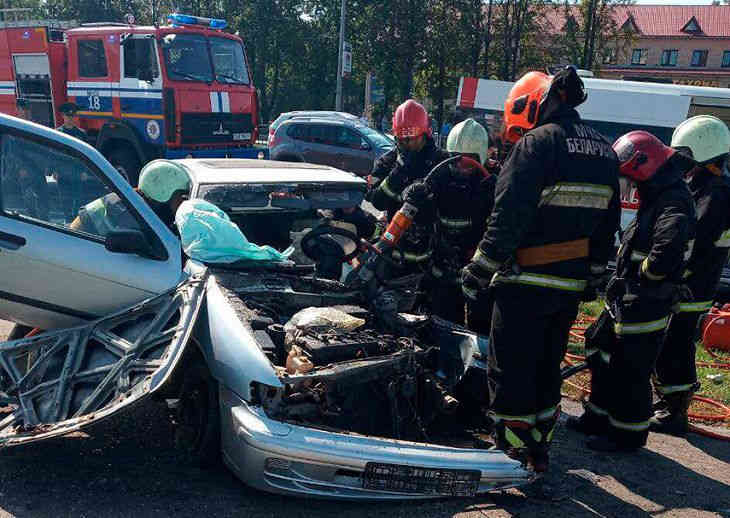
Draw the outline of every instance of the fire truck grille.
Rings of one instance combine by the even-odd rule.
[[[213,143],[232,142],[249,143],[251,139],[252,129],[251,114],[229,113],[210,113],[206,114],[192,113],[182,113],[182,130],[181,137],[182,143]]]

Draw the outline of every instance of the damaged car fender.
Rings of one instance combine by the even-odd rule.
[[[206,300],[201,312],[196,332],[196,336],[213,378],[245,400],[251,400],[251,383],[255,382],[274,387],[283,387],[269,361],[256,343],[252,328],[241,321],[236,314],[234,309],[217,284],[215,275],[209,275],[206,287]]]

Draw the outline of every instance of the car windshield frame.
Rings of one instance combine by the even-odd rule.
[[[216,82],[224,84],[230,84],[249,85],[251,81],[243,46],[240,42],[231,39],[218,36],[210,36],[208,40],[214,75]],[[233,65],[241,75],[240,79],[238,75],[230,74],[224,71],[219,71],[216,62],[215,45],[227,46],[237,54],[240,50],[240,55],[234,56]]]
[[[380,149],[392,149],[396,144],[392,141],[385,135],[372,128],[365,126],[361,127],[356,128],[362,135],[364,137],[376,147]]]
[[[175,81],[187,81],[212,83],[215,77],[211,56],[208,38],[204,35],[200,34],[184,33],[169,33],[162,37],[163,60],[168,79]],[[170,52],[176,50],[175,46],[178,42],[182,43],[181,48],[185,48],[185,42],[197,42],[198,46],[202,40],[204,52],[195,52],[192,59],[188,58],[192,67],[190,70],[172,66]],[[205,73],[207,64],[207,75],[200,76],[201,73]],[[181,59],[182,56],[176,59]]]
[[[301,211],[320,209],[349,208],[359,206],[365,195],[364,189],[357,185],[337,182],[331,183],[292,183],[288,182],[274,183],[249,183],[207,182],[197,185],[195,197],[217,205],[225,212],[234,214],[262,212]],[[228,187],[232,193],[239,191],[242,196],[241,200],[226,196],[222,194]],[[331,199],[323,199],[322,192],[328,192],[334,195]],[[275,200],[271,197],[271,193],[277,193],[281,196]],[[348,192],[346,199],[338,196]],[[299,206],[306,201],[307,206]],[[216,191],[220,194],[210,196]],[[243,197],[248,198],[245,202]]]

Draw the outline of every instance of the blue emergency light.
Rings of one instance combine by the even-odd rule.
[[[194,16],[176,13],[174,13],[168,16],[168,21],[174,25],[198,25],[207,26],[213,29],[223,29],[227,27],[227,23],[226,20],[220,19],[214,19]]]

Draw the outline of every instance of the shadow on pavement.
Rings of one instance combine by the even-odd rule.
[[[464,514],[471,517],[616,516],[626,518],[663,510],[692,508],[718,511],[730,509],[730,487],[695,472],[667,458],[647,450],[635,456],[607,457],[588,452],[583,446],[583,438],[565,430],[559,431],[551,471],[545,479],[543,493],[537,488],[505,491],[474,499],[456,499],[422,502],[376,503],[344,503],[299,499],[267,494],[247,488],[223,467],[203,470],[182,463],[173,447],[173,432],[161,405],[149,401],[125,416],[115,417],[89,431],[93,435],[56,439],[0,451],[0,511],[19,517],[95,516],[124,517],[128,516],[225,517],[229,516],[262,517],[387,517],[426,518]],[[582,469],[594,474],[594,479],[582,472],[583,478],[568,472]],[[710,443],[698,447],[712,449]]]
[[[730,442],[718,440],[693,433],[687,435],[687,441],[695,447],[701,450],[710,456],[722,461],[730,464]]]

